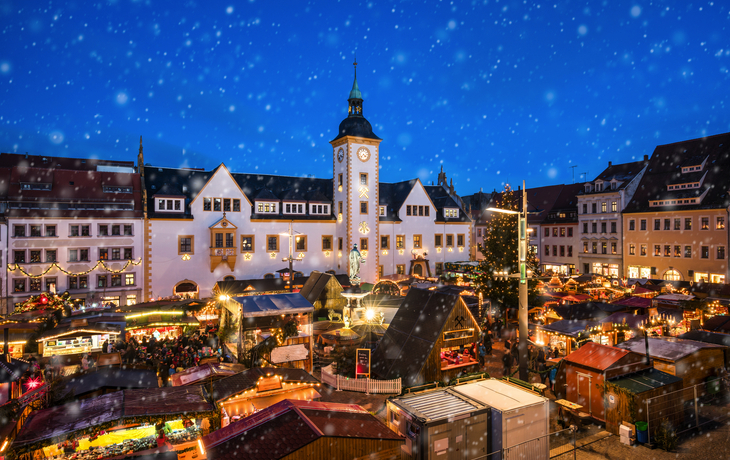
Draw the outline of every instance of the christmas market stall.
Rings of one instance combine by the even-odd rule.
[[[652,360],[654,368],[683,379],[683,383],[685,388],[704,382],[707,377],[712,376],[724,365],[724,352],[725,346],[683,339],[669,338],[638,337],[617,345],[618,348],[635,352],[646,355],[647,351],[645,344],[645,339],[648,343],[648,353]]]
[[[574,349],[578,348],[578,342],[583,339],[588,339],[593,328],[599,326],[600,322],[585,320],[561,320],[550,324],[542,325],[536,325],[536,338],[535,342],[540,346],[547,346],[552,350],[557,349],[559,355],[565,356],[571,353]]]
[[[690,340],[724,346],[729,348],[724,348],[725,366],[726,369],[730,370],[730,335],[699,330],[693,330],[680,335],[676,338],[681,339]]]
[[[50,357],[54,355],[77,355],[94,351],[100,351],[105,340],[116,341],[122,331],[120,326],[102,323],[90,323],[85,319],[80,319],[62,324],[41,334],[37,340],[39,344],[39,353],[44,357]]]
[[[24,390],[23,383],[21,379],[26,372],[30,368],[30,364],[27,360],[12,358],[6,358],[3,356],[0,360],[0,405],[5,404],[8,400],[17,399],[23,394]]]
[[[194,330],[199,328],[200,324],[197,318],[182,311],[165,310],[157,311],[145,311],[133,313],[125,315],[127,332],[141,342],[144,337],[154,337],[158,340],[163,340],[168,338],[175,339],[179,337],[187,330]]]
[[[600,325],[595,327],[590,330],[592,341],[604,345],[613,346],[624,341],[629,340],[641,333],[641,328],[646,321],[648,317],[647,315],[637,315],[627,312],[617,312],[601,320]]]
[[[373,415],[358,405],[295,400],[285,400],[209,434],[202,439],[200,453],[205,453],[209,459],[222,459],[231,458],[231,453],[238,452],[242,458],[332,459],[341,458],[370,458],[375,459],[400,458],[400,451],[404,439],[394,433]]]
[[[172,449],[179,451],[186,450],[196,445],[198,439],[219,426],[219,414],[202,386],[125,390],[33,412],[29,417],[10,448],[19,458],[88,459],[101,459],[157,447],[159,443],[169,443]]]
[[[177,386],[201,384],[205,382],[209,383],[215,381],[234,375],[244,370],[244,366],[240,364],[216,362],[211,362],[192,367],[181,372],[177,372],[170,377],[173,386]]]
[[[405,386],[412,386],[434,381],[449,381],[461,375],[479,371],[478,358],[473,354],[474,344],[480,340],[480,327],[460,295],[451,295],[429,290],[411,289],[386,331],[372,355],[372,372],[380,378],[388,380],[402,378]]]
[[[232,346],[237,352],[239,361],[249,358],[263,365],[273,365],[279,367],[303,368],[309,372],[313,370],[313,340],[312,321],[313,305],[299,293],[278,294],[234,297],[224,300],[221,321],[221,329],[225,328],[237,332],[236,336],[241,338]]]
[[[15,358],[21,358],[25,352],[28,342],[31,337],[41,326],[41,322],[11,321],[5,321],[0,326],[0,354],[5,354],[5,337],[7,337],[7,347],[10,355]]]
[[[592,342],[588,342],[579,349],[571,353],[565,358],[563,367],[565,374],[566,387],[564,399],[582,406],[581,412],[604,423],[606,419],[604,404],[604,382],[612,378],[641,370],[650,367],[646,362],[646,357],[641,354]]]
[[[221,410],[222,426],[248,416],[285,399],[311,401],[320,399],[320,395],[317,391],[320,385],[319,381],[303,369],[265,367],[249,369],[212,383],[211,397],[218,405]]]

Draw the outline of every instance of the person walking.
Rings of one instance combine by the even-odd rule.
[[[478,356],[480,368],[484,368],[485,364],[486,350],[486,348],[483,343],[479,343],[478,348]]]
[[[486,355],[492,356],[492,350],[493,346],[492,341],[491,332],[489,332],[485,335],[483,343],[486,351]]]
[[[512,356],[509,348],[506,348],[502,358],[503,370],[503,376],[505,377],[509,377],[511,372],[512,362]]]

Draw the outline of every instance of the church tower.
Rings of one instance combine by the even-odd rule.
[[[330,142],[333,148],[334,192],[334,204],[337,217],[336,232],[338,268],[348,274],[348,255],[355,244],[366,261],[360,266],[360,276],[362,282],[375,283],[379,280],[378,272],[379,260],[379,193],[378,189],[379,173],[379,146],[381,139],[374,134],[371,125],[363,115],[363,99],[357,81],[355,60],[355,76],[348,100],[348,116],[340,123],[337,137]]]

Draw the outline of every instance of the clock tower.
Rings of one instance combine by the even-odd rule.
[[[338,251],[338,268],[348,274],[348,256],[355,244],[366,262],[360,265],[360,277],[362,282],[375,283],[379,280],[378,274],[379,258],[379,193],[378,189],[379,171],[379,146],[381,139],[374,134],[371,125],[363,115],[363,98],[357,82],[355,61],[355,75],[353,85],[348,98],[348,116],[340,123],[337,137],[330,142],[333,148],[334,178],[334,206],[337,219],[335,239]]]

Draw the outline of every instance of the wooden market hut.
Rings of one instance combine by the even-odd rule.
[[[593,341],[604,345],[613,346],[638,335],[641,331],[641,327],[648,318],[648,315],[638,315],[628,312],[617,312],[601,320],[601,326],[592,330],[592,335]]]
[[[724,346],[690,340],[685,340],[673,338],[659,338],[649,337],[648,341],[649,347],[648,353],[653,361],[653,367],[669,374],[682,378],[685,388],[704,382],[707,377],[715,375],[716,371],[724,365]],[[646,355],[645,340],[642,336],[617,345],[616,347]]]
[[[536,331],[536,343],[548,346],[552,349],[557,347],[561,355],[569,355],[576,347],[576,342],[581,335],[587,335],[593,328],[597,327],[601,324],[595,321],[583,320],[561,320],[556,322],[544,325],[535,325]]]
[[[222,411],[222,425],[226,426],[229,422],[234,422],[286,399],[295,400],[320,400],[320,395],[318,391],[321,382],[303,369],[265,367],[248,369],[212,383],[210,387],[211,397]]]
[[[341,311],[347,304],[347,299],[340,294],[343,292],[342,278],[346,275],[336,275],[328,273],[322,273],[317,271],[313,271],[304,284],[300,292],[313,306],[315,311],[332,309]]]
[[[682,379],[653,368],[648,368],[635,373],[608,380],[604,386],[606,414],[606,430],[615,435],[619,435],[619,426],[624,422],[650,421],[647,416],[646,405],[647,399],[661,397],[651,406],[660,408],[652,412],[649,430],[652,436],[660,423],[653,423],[658,420],[667,419],[677,428],[682,421],[684,412],[681,393],[682,387]]]
[[[411,289],[396,314],[372,355],[372,372],[382,379],[391,379],[402,378],[405,386],[413,386],[434,381],[449,381],[463,374],[479,371],[478,361],[472,356],[458,353],[461,347],[468,347],[479,340],[480,329],[478,323],[460,296],[419,289]]]
[[[233,297],[223,303],[221,326],[228,325],[234,326],[238,331],[237,355],[240,361],[244,354],[292,321],[296,324],[298,335],[287,338],[285,342],[271,351],[271,356],[264,356],[270,363],[282,367],[303,368],[309,372],[313,371],[313,340],[312,321],[313,305],[299,293],[277,294]]]
[[[26,347],[31,336],[38,330],[41,324],[40,322],[16,321],[5,321],[0,326],[0,354],[8,353],[15,358],[21,358],[26,351]],[[5,350],[5,341],[7,337],[8,351]]]
[[[232,452],[239,452],[242,458],[275,458],[303,460],[315,458],[371,458],[375,459],[400,458],[400,450],[404,440],[362,407],[352,404],[328,403],[293,400],[284,400],[253,415],[218,430],[201,438],[208,459],[229,459]]]
[[[602,422],[606,421],[606,415],[604,405],[604,382],[612,378],[634,372],[651,367],[646,361],[645,356],[625,350],[588,341],[584,346],[568,355],[563,361],[562,369],[565,374],[566,390],[565,399],[583,406],[581,411]]]
[[[676,338],[680,339],[689,340],[719,345],[727,347],[723,350],[725,361],[725,365],[726,369],[730,369],[730,335],[699,330],[693,330],[680,335]]]
[[[186,369],[181,372],[177,372],[170,377],[171,386],[179,386],[192,385],[204,383],[208,383],[228,377],[245,370],[245,366],[235,363],[208,362]]]

